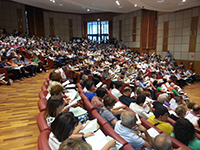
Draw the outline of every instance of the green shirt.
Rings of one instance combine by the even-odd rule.
[[[200,150],[200,140],[199,139],[195,137],[196,138],[188,143],[190,144],[186,145],[193,150]],[[172,132],[171,136],[175,138],[174,132],[173,134]]]
[[[37,56],[35,59],[33,57],[32,62],[36,62],[40,60],[39,59]]]
[[[161,88],[162,87],[157,87],[157,91],[160,92]]]
[[[175,95],[176,96],[180,95],[179,94],[175,89],[172,89],[172,91]]]

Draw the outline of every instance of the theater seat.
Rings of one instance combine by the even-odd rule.
[[[95,108],[92,112],[91,110],[91,118],[93,119],[97,118],[98,120],[98,124],[102,127],[106,124],[108,124],[108,122],[100,115],[96,109]],[[103,129],[102,128],[102,130],[103,130]]]
[[[47,89],[49,85],[49,83],[45,80],[43,83],[43,84],[45,87]]]
[[[92,79],[93,75],[88,75],[88,79],[92,81],[94,80]]]
[[[39,98],[41,99],[46,98],[47,93],[45,96],[45,94],[46,92],[41,91],[39,94]]]
[[[50,128],[47,124],[45,118],[45,111],[43,111],[39,113],[37,117],[37,124],[40,131],[41,132],[45,130],[49,130],[48,129],[50,130]]]
[[[45,86],[44,84],[41,88],[41,89],[43,92],[45,96],[46,96],[48,92],[46,87]]]
[[[134,150],[132,146],[129,144],[127,144],[123,146],[120,150]]]
[[[38,100],[38,108],[40,111],[40,112],[46,109],[47,99],[46,98],[42,98]]]
[[[38,138],[37,144],[38,146],[38,150],[51,150],[51,149],[48,142],[49,138],[49,134],[52,132],[49,130],[43,130],[45,131],[41,132]]]

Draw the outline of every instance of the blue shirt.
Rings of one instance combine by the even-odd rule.
[[[143,145],[144,145],[145,141],[140,137],[136,134],[130,129],[122,125],[121,124],[121,120],[118,120],[116,124],[114,130],[123,138],[136,150],[140,150]]]
[[[117,118],[111,113],[113,112],[108,111],[110,110],[104,109],[101,107],[100,106],[99,113],[110,125],[114,130],[114,126],[111,122],[115,119],[117,120]]]
[[[147,88],[146,84],[141,82],[140,80],[138,83],[138,84],[141,88],[146,89]]]
[[[96,97],[96,93],[85,92],[85,96],[91,101],[91,100],[95,95]]]

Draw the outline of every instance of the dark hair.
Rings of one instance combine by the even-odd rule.
[[[51,125],[51,130],[54,135],[58,140],[60,142],[62,142],[68,138],[72,133],[75,127],[77,126],[78,122],[78,118],[74,116],[72,112],[64,112],[59,114]]]
[[[186,145],[188,145],[190,141],[192,141],[195,137],[195,129],[192,123],[188,120],[184,118],[180,118],[182,119],[178,119],[174,125],[174,132],[175,138],[181,142]]]
[[[136,104],[138,104],[139,105],[145,102],[146,96],[144,95],[140,95],[137,97]]]
[[[14,57],[10,56],[7,58],[8,60],[9,61]]]
[[[123,93],[126,93],[131,91],[131,88],[124,88]]]
[[[57,112],[57,108],[62,105],[63,105],[64,100],[63,100],[62,96],[58,95],[53,95],[55,96],[51,96],[49,100],[48,99],[45,112],[45,116],[46,118],[48,114],[49,115],[52,117],[56,117],[58,115]]]
[[[7,59],[7,57],[3,56],[1,57],[1,61],[3,61]]]
[[[140,82],[141,81],[143,80],[143,76],[142,78],[141,76],[137,78]]]
[[[164,116],[167,112],[169,115],[168,109],[167,108],[163,106],[158,106],[160,107],[156,107],[155,112],[154,111],[155,118],[159,118],[159,116]]]
[[[182,101],[182,97],[178,96],[176,98],[176,103],[178,103],[178,102]]]
[[[115,98],[113,96],[107,95],[106,95],[104,99],[104,105],[105,107],[110,106],[114,106],[116,102]]]
[[[107,94],[107,90],[104,88],[99,87],[96,91],[97,96],[101,98],[102,98]]]
[[[200,118],[197,122],[197,123],[200,129]]]
[[[88,81],[87,79],[85,83],[84,81],[84,84],[88,91],[89,89],[89,92],[94,84],[91,80],[88,79]]]
[[[118,82],[114,82],[114,84],[117,90],[118,89],[122,86],[122,83]]]

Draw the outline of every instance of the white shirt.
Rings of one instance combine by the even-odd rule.
[[[51,149],[52,150],[58,150],[61,143],[62,142],[59,142],[52,132],[51,132],[49,136],[49,145]]]

